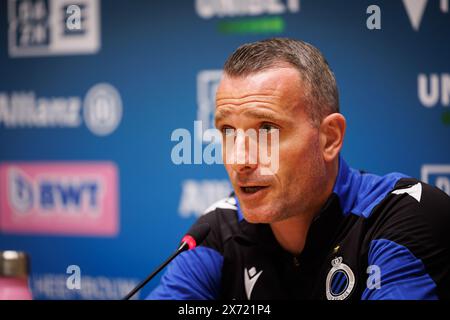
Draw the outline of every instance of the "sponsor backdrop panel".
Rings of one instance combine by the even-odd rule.
[[[215,147],[202,132],[212,127],[214,96],[224,60],[239,44],[274,36],[286,36],[307,40],[323,51],[336,75],[341,95],[341,110],[348,120],[348,129],[343,154],[351,166],[380,174],[398,171],[423,179],[450,193],[450,16],[448,0],[343,1],[279,0],[264,1],[200,0],[195,1],[3,0],[0,4],[0,248],[26,251],[31,257],[31,285],[35,299],[119,299],[175,249],[183,233],[206,208],[229,193],[230,187],[222,165],[206,163],[202,153]],[[191,155],[182,159],[177,157],[176,147],[191,146]],[[137,298],[144,298],[157,282],[156,278]],[[81,289],[73,277],[81,273]]]

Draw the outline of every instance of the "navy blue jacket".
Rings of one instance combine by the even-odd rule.
[[[168,267],[159,284],[148,298],[153,299],[314,299],[342,300],[347,299],[450,299],[450,197],[438,189],[415,179],[396,173],[380,176],[361,172],[351,168],[340,158],[338,176],[332,193],[309,229],[304,249],[297,257],[283,250],[276,240],[269,225],[248,223],[244,220],[236,198],[232,196],[215,204],[196,223],[210,223],[211,232],[201,246],[181,254]]]

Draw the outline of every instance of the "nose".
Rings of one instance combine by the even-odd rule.
[[[255,164],[251,164],[247,163],[243,164],[237,164],[237,163],[231,165],[232,169],[237,173],[241,174],[245,173],[249,173],[253,171],[257,168],[257,165]]]
[[[233,171],[240,174],[245,173],[249,173],[255,170],[258,166],[258,155],[257,153],[258,147],[256,139],[252,139],[252,137],[249,137],[242,133],[238,132],[234,139],[229,139],[232,141],[226,141],[226,164],[230,165]]]

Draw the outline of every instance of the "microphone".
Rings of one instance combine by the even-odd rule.
[[[179,248],[162,264],[152,273],[143,281],[127,294],[122,300],[128,300],[138,291],[144,286],[155,276],[168,264],[177,256],[184,251],[193,249],[201,243],[206,237],[210,231],[210,224],[206,223],[195,225],[191,227],[191,228],[182,239]]]

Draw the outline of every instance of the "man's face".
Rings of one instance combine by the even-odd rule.
[[[251,164],[249,153],[249,141],[236,139],[234,147],[226,149],[225,141],[223,152],[225,166],[246,220],[253,223],[274,223],[316,209],[317,203],[316,197],[325,183],[325,166],[319,141],[319,130],[312,125],[303,103],[303,90],[298,71],[291,67],[278,67],[243,77],[230,77],[225,75],[218,88],[216,99],[216,128],[221,130],[224,138],[235,130],[266,130],[269,142],[274,131],[278,129],[279,139],[279,165],[278,170],[270,170],[274,167],[266,163],[262,164],[259,158]],[[226,155],[234,154],[238,148],[247,152],[246,163],[230,162]]]

